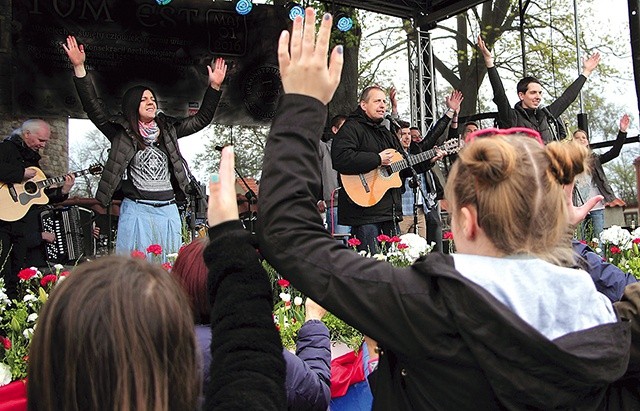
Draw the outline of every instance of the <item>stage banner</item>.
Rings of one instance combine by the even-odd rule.
[[[87,68],[93,78],[100,97],[113,114],[120,112],[120,97],[130,86],[141,84],[151,88],[157,93],[159,109],[172,116],[185,116],[197,112],[207,84],[207,66],[217,57],[224,57],[228,65],[227,77],[223,85],[223,95],[214,121],[223,125],[256,125],[268,123],[274,116],[281,85],[277,62],[277,43],[280,32],[291,24],[284,7],[254,4],[251,12],[244,17],[235,12],[233,1],[173,0],[164,5],[168,1],[138,0],[13,0],[13,100],[14,114],[22,116],[62,116],[85,117],[72,81],[73,72],[62,46],[70,33],[85,46]]]

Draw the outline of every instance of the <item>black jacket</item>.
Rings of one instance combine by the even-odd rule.
[[[255,237],[241,226],[239,219],[220,224],[209,229],[210,242],[204,250],[204,260],[209,270],[208,287],[212,305],[210,318],[212,335],[211,346],[210,384],[205,388],[205,410],[286,410],[285,379],[285,365],[280,337],[273,322],[272,313],[273,306],[271,286],[267,274],[257,258]]]
[[[379,154],[383,150],[391,148],[398,150],[402,150],[398,139],[382,124],[373,123],[359,106],[347,119],[336,135],[332,144],[331,153],[334,168],[339,174],[351,175],[366,173],[380,166],[381,162]],[[370,207],[362,207],[353,202],[346,191],[338,206],[338,224],[354,226],[390,221],[402,215],[401,193],[399,188],[393,188],[388,190],[378,203]]]
[[[591,173],[593,180],[601,194],[605,197],[604,200],[606,203],[614,201],[616,197],[607,179],[603,169],[603,164],[604,164],[618,157],[624,144],[627,134],[626,132],[619,131],[619,132],[612,148],[607,152],[600,154],[593,154],[591,158]]]
[[[497,106],[498,112],[498,125],[500,128],[521,127],[530,128],[536,130],[540,133],[545,144],[554,140],[554,136],[549,124],[550,119],[539,109],[523,109],[521,102],[516,103],[513,108],[511,108],[502,83],[497,70],[495,66],[487,69],[494,96],[493,100]],[[563,93],[560,97],[546,107],[556,120],[569,106],[577,97],[580,91],[587,79],[584,75],[580,75]]]
[[[122,115],[112,116],[108,113],[98,97],[94,86],[89,74],[82,78],[74,77],[76,88],[84,109],[89,118],[111,143],[108,159],[101,177],[96,194],[96,199],[105,206],[109,203],[120,186],[122,176],[136,152],[135,138],[129,124]],[[178,200],[183,199],[189,180],[184,165],[184,161],[179,150],[177,139],[195,133],[210,124],[213,119],[219,100],[221,92],[207,86],[206,91],[200,108],[196,115],[180,119],[167,116],[161,113],[157,115],[156,121],[161,131],[159,138],[169,154],[169,168],[171,172],[171,181]]]
[[[439,409],[472,410],[507,409],[598,409],[603,404],[608,385],[625,374],[629,360],[630,330],[629,321],[607,324],[569,334],[552,341],[545,338],[482,288],[464,277],[454,269],[451,257],[434,252],[408,268],[395,268],[387,263],[361,257],[337,242],[326,232],[312,200],[320,185],[317,146],[327,108],[317,100],[304,96],[286,95],[281,98],[265,151],[260,202],[261,218],[257,226],[261,250],[271,264],[297,288],[336,315],[379,342],[382,349],[374,397],[374,410],[420,410]],[[291,153],[295,153],[295,162],[288,159]]]

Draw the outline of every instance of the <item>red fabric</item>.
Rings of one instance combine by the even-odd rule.
[[[331,361],[331,398],[341,397],[345,395],[350,385],[366,380],[365,379],[363,364],[363,351],[361,348],[357,354],[353,351],[336,358]]]
[[[7,385],[0,387],[0,411],[27,411],[27,401],[26,380],[18,380],[20,381],[15,381]]]

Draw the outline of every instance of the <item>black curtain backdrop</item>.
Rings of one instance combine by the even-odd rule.
[[[112,113],[120,112],[120,96],[132,85],[141,84],[153,89],[159,100],[159,108],[169,115],[184,116],[197,111],[207,83],[207,66],[217,57],[224,57],[229,67],[223,89],[224,93],[214,122],[231,125],[255,125],[268,123],[274,115],[281,86],[277,63],[277,40],[281,31],[290,25],[285,8],[256,4],[248,16],[239,16],[233,8],[233,2],[219,2],[191,0],[174,0],[163,6],[152,0],[13,0],[13,59],[14,113],[21,116],[36,116],[61,115],[85,117],[72,82],[73,71],[61,46],[68,34],[73,34],[85,47],[87,58],[86,65],[93,78],[101,98]]]

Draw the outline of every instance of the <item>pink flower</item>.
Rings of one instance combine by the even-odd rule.
[[[145,259],[146,257],[145,253],[142,252],[138,250],[133,250],[131,253],[131,257],[134,258],[141,259]]]
[[[403,243],[399,243],[397,246],[398,249],[400,250],[407,249],[409,246]]]
[[[45,276],[41,279],[40,283],[42,287],[46,287],[49,283],[55,283],[57,280],[57,276],[53,274],[50,274]]]
[[[170,262],[166,262],[161,265],[163,269],[167,270],[165,271],[170,271],[172,268],[172,266]]]
[[[361,241],[358,239],[354,237],[347,240],[347,242],[348,246],[353,247],[357,247],[355,246],[361,245]]]
[[[30,268],[25,268],[18,273],[18,277],[23,281],[27,281],[34,277],[37,273],[36,269]]]
[[[377,241],[382,243],[387,242],[391,242],[391,237],[388,236],[384,234],[379,234],[381,235],[377,236]]]
[[[389,242],[394,243],[399,243],[401,241],[399,237],[398,236],[394,236],[390,238]]]
[[[578,241],[582,244],[586,244],[585,245],[587,244],[586,240],[580,240]]]
[[[613,254],[619,254],[621,253],[621,249],[619,247],[615,246],[611,246],[610,248],[610,252]]]
[[[158,244],[153,244],[148,247],[147,246],[146,252],[149,253],[156,255],[160,255],[162,252],[162,247]]]
[[[283,287],[287,287],[291,284],[290,283],[288,280],[284,279],[279,279],[277,282],[279,286]]]
[[[4,348],[6,350],[10,350],[12,346],[10,339],[5,337],[0,336],[0,342]]]
[[[635,238],[631,241],[635,244],[640,244],[640,238]]]
[[[446,240],[451,240],[453,239],[453,235],[452,232],[448,231],[443,233],[443,239]]]

